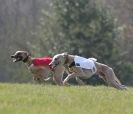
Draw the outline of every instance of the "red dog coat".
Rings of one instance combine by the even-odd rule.
[[[41,57],[37,58],[33,58],[32,60],[32,63],[36,66],[48,66],[49,64],[52,60],[52,58],[50,57]]]

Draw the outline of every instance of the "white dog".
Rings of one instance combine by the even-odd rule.
[[[66,66],[70,69],[71,73],[66,77],[62,83],[64,85],[66,85],[69,79],[72,78],[77,77],[81,77],[87,79],[94,75],[95,74],[99,75],[106,83],[107,81],[107,84],[114,87],[118,89],[126,89],[126,86],[122,85],[118,79],[117,78],[112,68],[104,64],[97,62],[96,63],[96,59],[92,58],[87,59],[83,57],[72,55],[70,55],[66,53],[61,53],[63,54],[58,54],[54,56],[51,63],[50,64],[53,68],[60,67],[58,66],[62,67],[62,66],[66,67]]]

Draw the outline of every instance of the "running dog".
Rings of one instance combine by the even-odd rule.
[[[71,72],[64,80],[62,83],[62,85],[66,85],[69,79],[72,78],[77,77],[81,77],[85,79],[87,79],[94,75],[95,74],[96,74],[105,81],[108,85],[118,89],[122,89],[120,90],[126,89],[126,86],[122,85],[116,76],[112,68],[104,64],[97,62],[98,61],[94,58],[92,58],[86,59],[86,58],[75,55],[71,55],[67,53],[60,53],[62,54],[58,54],[54,56],[50,64],[48,65],[50,65],[54,68],[58,66],[62,66],[66,67],[67,66]]]
[[[57,71],[56,69],[54,73],[54,71],[49,65],[49,64],[52,60],[52,58],[50,57],[45,57],[37,58],[31,57],[31,55],[26,51],[16,51],[15,54],[11,55],[11,57],[13,60],[13,62],[17,62],[21,61],[25,63],[28,68],[28,69],[33,75],[33,80],[35,80],[35,81],[40,83],[43,82],[54,82],[55,79],[57,81],[58,81],[59,82],[58,83],[62,81],[57,79],[55,78],[57,78],[56,74],[59,74],[57,75],[62,74],[63,74],[64,68],[63,70],[58,68],[57,67]],[[51,77],[48,75],[50,74],[54,75]],[[61,73],[60,72],[61,70]]]

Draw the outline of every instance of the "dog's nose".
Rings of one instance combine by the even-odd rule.
[[[14,58],[14,55],[11,55],[11,58]]]

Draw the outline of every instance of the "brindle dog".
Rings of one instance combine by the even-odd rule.
[[[92,69],[87,69],[80,67],[80,64],[76,65],[75,63],[76,59],[77,58],[75,57],[80,58],[79,56],[71,55],[67,53],[60,53],[62,54],[58,54],[54,56],[52,62],[50,64],[51,66],[55,68],[55,67],[60,66],[60,67],[63,66],[68,66],[70,68],[71,72],[64,80],[62,83],[64,85],[66,85],[69,79],[72,78],[77,77],[81,77],[86,79],[94,75],[95,74],[99,75],[106,83],[107,81],[107,84],[115,88],[123,90],[124,89],[126,89],[126,86],[122,85],[116,76],[112,68],[104,64],[97,62],[93,59],[89,59],[89,60],[91,63],[91,65],[93,65]]]
[[[37,66],[33,64],[33,61],[34,57],[30,57],[32,56],[26,51],[16,51],[15,54],[11,55],[11,57],[13,60],[13,62],[17,62],[21,61],[25,63],[28,68],[28,69],[33,75],[33,80],[34,80],[39,83],[46,82],[55,83],[55,80],[56,82],[57,80],[59,85],[59,81],[60,82],[62,81],[55,78],[57,78],[56,73],[58,74],[63,74],[62,71],[63,73],[64,69],[62,70],[61,68],[57,68],[57,69],[53,71],[53,69],[51,69],[51,68],[47,63],[45,66],[41,65]],[[52,76],[49,76],[49,74],[52,74]],[[61,76],[63,75],[59,75]],[[52,58],[51,59],[52,61]]]

